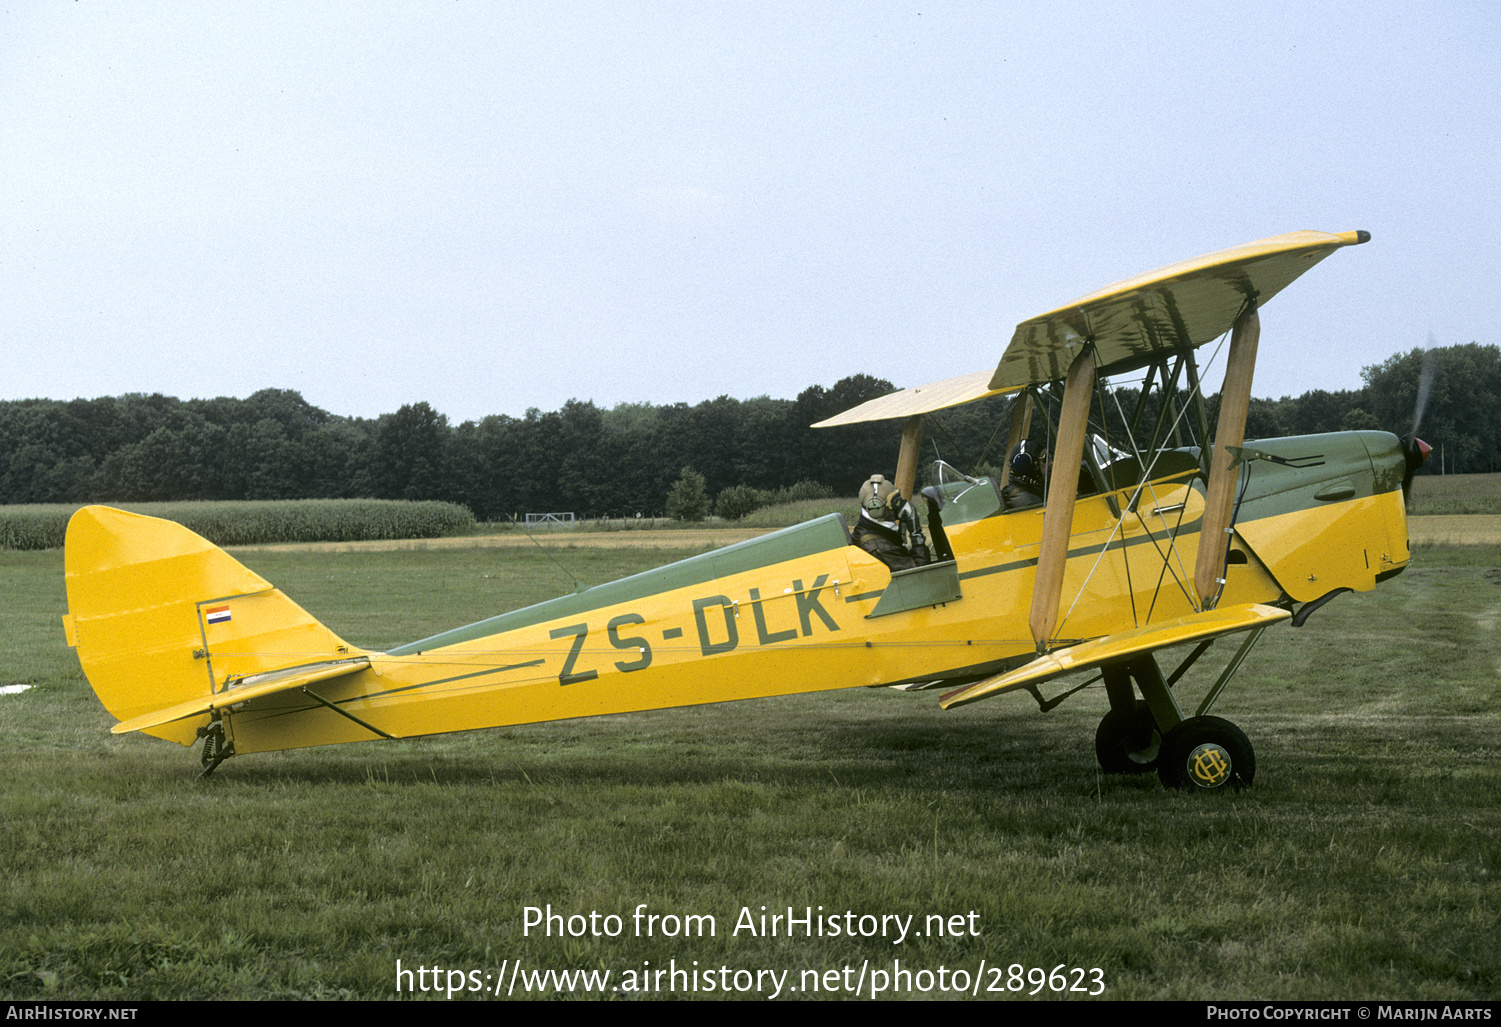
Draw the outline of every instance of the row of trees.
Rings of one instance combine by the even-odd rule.
[[[661,514],[669,487],[687,464],[702,474],[711,496],[734,484],[775,491],[811,479],[851,493],[871,470],[891,462],[900,428],[811,430],[808,425],[894,388],[885,381],[857,374],[828,389],[813,385],[794,400],[720,398],[693,405],[626,404],[604,411],[590,402],[571,401],[555,412],[528,411],[521,419],[500,415],[454,425],[424,402],[372,420],[337,417],[286,390],[263,390],[246,399],[184,400],[140,394],[72,401],[34,400],[0,403],[0,503],[223,499],[348,498],[440,499],[465,504],[482,520],[528,512],[571,510],[582,516]]]
[[[734,486],[769,492],[812,481],[849,496],[871,472],[892,473],[901,427],[895,422],[814,431],[809,425],[895,388],[890,383],[861,373],[827,388],[812,385],[794,400],[717,398],[694,405],[622,404],[607,410],[576,400],[551,413],[531,409],[521,418],[499,415],[455,425],[423,402],[371,420],[340,417],[309,404],[296,391],[264,390],[244,399],[187,400],[139,394],[74,401],[31,400],[0,403],[0,503],[362,497],[448,500],[468,505],[480,519],[499,519],[514,513],[571,510],[582,516],[660,514],[685,465],[694,468],[711,498]],[[1450,472],[1501,471],[1501,348],[1473,344],[1397,355],[1365,370],[1363,389],[1252,401],[1247,436],[1255,438],[1367,428],[1409,432],[1425,374],[1430,389],[1421,435],[1444,454]],[[1009,401],[994,399],[941,413],[929,421],[925,458],[940,456],[967,470],[999,467]]]

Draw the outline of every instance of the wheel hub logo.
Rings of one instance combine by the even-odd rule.
[[[1188,771],[1193,781],[1200,786],[1210,788],[1219,786],[1227,780],[1231,772],[1231,763],[1227,753],[1217,745],[1206,744],[1198,747],[1191,752],[1188,762]]]

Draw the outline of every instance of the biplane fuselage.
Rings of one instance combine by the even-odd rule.
[[[848,541],[842,517],[833,515],[645,573],[506,614],[382,653],[363,653],[312,622],[285,627],[286,598],[263,589],[228,595],[198,552],[160,553],[153,563],[179,594],[209,597],[179,602],[174,629],[158,623],[155,633],[180,637],[178,649],[155,654],[198,677],[196,714],[143,730],[189,745],[212,716],[220,716],[237,753],[426,734],[850,687],[978,680],[1032,660],[1038,649],[1025,628],[1044,514],[1040,507],[1005,512],[991,480],[947,484],[943,516],[956,561],[896,573]],[[1408,562],[1399,441],[1383,432],[1361,432],[1274,440],[1259,445],[1281,457],[1318,459],[1302,470],[1258,461],[1236,522],[1222,605],[1306,603],[1338,589],[1368,590]],[[1179,465],[1138,490],[1137,483],[1076,502],[1059,631],[1064,642],[1170,622],[1198,611],[1190,579],[1198,549],[1204,482],[1193,454],[1168,452]],[[160,662],[134,660],[153,669],[109,703],[123,719],[162,709]],[[288,663],[303,670],[308,683],[237,701]],[[88,634],[106,629],[77,608],[72,627],[88,668]],[[116,533],[115,519],[152,520],[103,508],[81,512]],[[87,547],[82,521],[68,555]]]
[[[379,653],[352,647],[231,556],[178,525],[100,506],[78,511],[67,532],[68,639],[120,732],[138,730],[189,745],[202,736],[208,770],[229,755],[386,737],[391,738],[852,687],[943,685],[945,709],[1021,688],[1047,707],[1037,686],[1072,671],[1100,667],[1111,707],[1095,739],[1102,767],[1124,773],[1156,768],[1166,784],[1214,788],[1251,783],[1255,756],[1243,732],[1206,712],[1261,630],[1282,620],[1300,621],[1340,591],[1370,589],[1409,563],[1403,492],[1426,448],[1383,432],[1355,432],[1242,443],[1262,304],[1335,249],[1365,242],[1368,234],[1301,232],[1253,243],[1128,279],[1020,325],[996,370],[904,390],[831,418],[826,425],[906,417],[895,483],[913,499],[923,415],[985,396],[1012,394],[1012,437],[1026,438],[1034,401],[1057,402],[1052,473],[1044,506],[1008,510],[996,482],[937,465],[929,510],[939,513],[952,558],[897,573],[851,542],[843,517],[834,515]],[[1091,404],[1102,375],[1146,370],[1129,437],[1158,387],[1156,424],[1131,454],[1098,437],[1086,448]],[[1202,439],[1211,436],[1193,348],[1230,334],[1217,437],[1210,448],[1166,448],[1191,407]],[[1170,688],[1216,638],[1239,633],[1248,637],[1194,716],[1186,716]],[[1199,644],[1171,678],[1163,678],[1153,653],[1185,642]]]

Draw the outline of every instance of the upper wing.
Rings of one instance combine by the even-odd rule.
[[[1265,239],[1160,268],[1108,286],[1057,309],[1020,323],[994,372],[977,372],[897,392],[868,402],[813,426],[825,427],[916,415],[1063,378],[1077,353],[1087,343],[1094,344],[1101,375],[1133,369],[1171,352],[1212,341],[1229,330],[1249,298],[1263,305],[1296,278],[1340,247],[1367,242],[1369,234],[1360,230],[1336,234],[1302,231]]]
[[[1156,625],[1119,632],[1046,654],[1011,672],[994,676],[942,695],[939,704],[946,710],[1008,691],[1035,685],[1057,676],[1094,668],[1145,652],[1268,626],[1292,618],[1290,612],[1258,603],[1192,614]]]
[[[1335,234],[1305,231],[1273,237],[1171,265],[1107,286],[1058,309],[1020,323],[989,384],[993,390],[1061,379],[1078,351],[1087,341],[1094,344],[1101,373],[1143,365],[1169,351],[1200,345],[1227,333],[1249,299],[1263,305],[1303,273],[1340,247],[1367,242],[1370,234],[1360,231]]]
[[[816,424],[812,427],[829,427],[919,415],[962,404],[1001,393],[1019,390],[1022,386],[1007,388],[993,388],[988,384],[993,372],[979,371],[924,385],[906,389],[873,399]]]

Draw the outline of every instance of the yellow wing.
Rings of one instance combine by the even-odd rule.
[[[1228,331],[1250,298],[1263,305],[1299,276],[1339,248],[1369,241],[1369,233],[1356,231],[1334,234],[1303,230],[1265,239],[1163,267],[1107,286],[1055,310],[1020,323],[994,372],[976,372],[882,396],[813,426],[828,427],[918,415],[1065,377],[1074,357],[1086,343],[1093,343],[1100,375],[1136,369],[1173,351],[1210,342]]]
[[[1061,379],[1084,343],[1093,342],[1101,373],[1143,365],[1167,352],[1212,341],[1227,332],[1250,298],[1260,306],[1338,248],[1369,241],[1369,233],[1358,231],[1336,234],[1302,231],[1269,238],[1163,267],[1108,286],[1057,309],[1021,323],[988,384],[993,390]]]
[[[1018,391],[1022,386],[999,389],[991,387],[989,383],[993,373],[987,370],[958,376],[929,384],[910,388],[873,399],[816,424],[812,427],[830,427],[925,414],[1011,391]]]
[[[945,694],[939,700],[945,710],[1009,691],[1038,684],[1057,676],[1091,669],[1136,655],[1167,647],[1269,626],[1291,618],[1291,612],[1260,604],[1249,604],[1193,614],[1160,624],[1119,632],[1046,654],[1011,672],[994,676]]]

